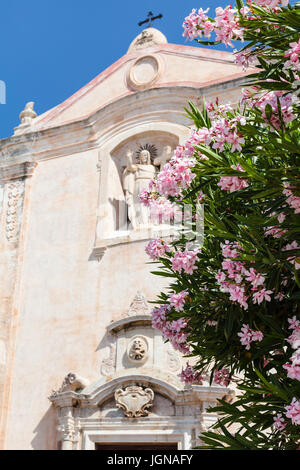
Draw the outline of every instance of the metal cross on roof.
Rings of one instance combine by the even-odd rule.
[[[152,26],[151,25],[152,21],[162,18],[163,16],[164,15],[160,14],[154,17],[152,12],[150,11],[147,16],[149,17],[146,20],[142,21],[139,22],[138,25],[141,26],[146,23],[150,23],[147,26],[147,28]]]

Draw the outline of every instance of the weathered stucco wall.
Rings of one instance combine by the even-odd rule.
[[[44,161],[39,164],[32,179],[31,201],[26,246],[23,262],[23,277],[16,346],[7,442],[7,449],[37,449],[56,448],[56,431],[53,422],[54,418],[48,398],[53,388],[58,388],[63,378],[71,369],[94,381],[99,373],[101,353],[99,347],[107,325],[127,310],[138,289],[142,290],[149,299],[154,297],[159,288],[159,279],[148,274],[151,268],[145,265],[146,259],[143,242],[109,248],[100,263],[95,259],[90,259],[95,236],[95,232],[99,177],[96,166],[98,156],[96,150],[61,158]]]

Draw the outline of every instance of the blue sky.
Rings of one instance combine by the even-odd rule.
[[[35,101],[35,110],[39,115],[66,99],[126,53],[130,43],[142,29],[137,23],[146,18],[149,9],[155,14],[162,13],[164,17],[153,24],[164,33],[170,43],[185,44],[185,40],[182,36],[182,21],[193,8],[210,8],[210,13],[213,17],[216,6],[224,6],[230,2],[219,0],[187,0],[183,1],[173,0],[130,0],[126,2],[118,0],[111,1],[93,0],[9,0],[1,4],[0,23],[0,79],[6,83],[6,104],[0,104],[0,139],[12,135],[14,127],[19,124],[19,114],[27,101]]]

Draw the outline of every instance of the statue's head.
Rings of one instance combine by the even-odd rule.
[[[142,149],[139,156],[140,160],[140,163],[143,164],[151,164],[151,156],[149,151],[145,149]]]

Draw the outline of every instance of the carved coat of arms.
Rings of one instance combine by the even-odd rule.
[[[122,409],[126,417],[134,418],[147,416],[149,413],[149,408],[153,405],[154,393],[152,389],[148,388],[144,388],[136,385],[127,386],[124,390],[121,388],[116,390],[115,394],[116,406]]]

